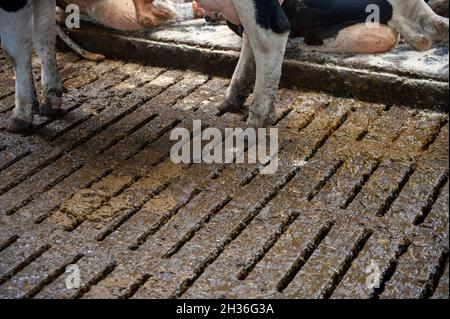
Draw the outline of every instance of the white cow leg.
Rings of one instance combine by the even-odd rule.
[[[231,83],[227,91],[225,99],[219,107],[220,113],[237,110],[242,107],[248,97],[252,92],[255,82],[256,66],[253,52],[249,42],[248,36],[244,32],[243,39],[243,43],[240,58],[232,79]]]
[[[32,48],[31,27],[31,6],[29,3],[25,8],[15,13],[10,13],[1,17],[0,21],[1,39],[4,52],[7,57],[10,61],[13,67],[16,79],[15,92],[15,107],[9,122],[5,128],[11,132],[24,132],[32,126],[33,118],[33,110],[37,103],[36,93],[35,89],[31,63]]]
[[[35,49],[39,56],[41,61],[42,69],[41,81],[43,88],[43,99],[39,111],[40,115],[51,116],[60,110],[63,92],[60,74],[58,68],[56,58],[56,26],[54,18],[55,14],[55,0],[48,0],[44,1],[34,1],[34,20],[33,37]]]
[[[272,30],[261,27],[256,20],[254,1],[250,0],[233,0],[233,3],[236,8],[254,54],[256,65],[256,80],[253,95],[253,101],[251,106],[247,123],[248,126],[258,128],[270,126],[274,123],[275,115],[275,104],[277,96],[277,91],[281,75],[283,61],[289,34],[289,30],[283,33],[277,33]]]

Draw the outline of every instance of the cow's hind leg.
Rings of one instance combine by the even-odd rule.
[[[219,108],[220,113],[237,110],[242,107],[248,97],[252,92],[255,82],[256,66],[253,52],[249,42],[248,36],[244,33],[243,38],[243,43],[240,58],[225,98]]]
[[[277,0],[233,0],[233,3],[239,13],[239,17],[243,25],[255,57],[256,67],[256,79],[253,100],[247,124],[252,127],[265,127],[273,124],[275,115],[275,105],[277,94],[277,90],[281,75],[282,64],[285,53],[290,27],[289,23]]]
[[[442,44],[449,43],[449,19],[439,16],[422,0],[390,0],[393,7],[393,18],[387,23],[399,32],[411,46],[418,50],[428,50],[435,44]]]
[[[32,12],[31,5],[29,2],[25,7],[16,12],[11,12],[3,15],[0,19],[1,40],[4,53],[13,66],[16,79],[15,92],[15,107],[9,122],[5,128],[8,132],[22,132],[27,130],[32,126],[33,118],[33,110],[37,105],[37,101],[31,63],[32,47],[31,28]]]
[[[260,30],[257,32],[266,33],[264,37],[255,37],[252,45],[255,56],[256,64],[256,78],[255,87],[253,95],[253,102],[251,107],[247,124],[252,127],[265,127],[273,124],[275,117],[275,105],[277,97],[277,91],[281,75],[283,61],[288,38],[288,34],[282,35],[274,33],[270,31]]]
[[[56,57],[56,35],[55,12],[55,0],[48,0],[44,1],[34,1],[34,17],[33,40],[36,51],[40,58],[42,67],[41,77],[41,81],[43,88],[43,98],[39,110],[39,114],[47,116],[52,116],[59,112],[61,105],[63,90],[60,75],[57,64]]]
[[[288,37],[287,33],[283,35],[261,29],[259,32],[266,33],[266,37],[261,38],[255,37],[252,47],[255,55],[256,65],[256,80],[252,105],[250,109],[249,117],[247,122],[248,126],[255,127],[265,127],[273,124],[275,117],[275,105],[277,97],[277,91],[281,75],[283,61],[285,53]]]

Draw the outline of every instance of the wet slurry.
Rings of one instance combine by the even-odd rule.
[[[245,112],[218,115],[217,107],[223,98],[229,80],[188,71],[171,70],[112,60],[97,63],[81,60],[72,53],[59,53],[58,58],[66,90],[62,115],[53,119],[36,117],[33,130],[28,135],[14,135],[0,129],[0,298],[329,298],[448,298],[449,197],[448,166],[448,115],[393,105],[375,104],[319,93],[281,89],[277,110],[280,150],[280,166],[275,175],[261,175],[259,165],[175,164],[170,161],[170,131],[177,126],[192,130],[193,120],[201,120],[204,125],[221,129],[245,126]],[[14,80],[12,70],[0,55],[0,127],[9,119],[14,102]],[[80,275],[80,287],[68,287],[66,267],[76,264]]]

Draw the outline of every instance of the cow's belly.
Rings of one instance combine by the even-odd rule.
[[[90,1],[88,6],[86,6],[87,13],[97,21],[102,24],[108,27],[121,30],[128,31],[140,30],[142,27],[139,23],[136,14],[136,9],[132,0],[123,0],[119,1],[115,0],[102,0],[100,1]]]
[[[324,40],[336,37],[339,32],[353,25],[366,22],[369,15],[366,11],[369,5],[376,5],[380,10],[380,22],[385,25],[392,17],[392,7],[387,0],[285,0],[283,4],[283,8],[290,22],[292,30],[291,37],[311,37],[312,41],[317,40]]]

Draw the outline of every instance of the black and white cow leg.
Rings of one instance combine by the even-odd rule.
[[[10,12],[0,11],[0,23],[1,39],[4,52],[12,64],[16,78],[15,95],[15,107],[9,122],[5,128],[8,132],[23,132],[27,130],[32,126],[33,118],[33,110],[36,106],[37,100],[32,71],[31,59],[32,51],[31,23],[32,21],[32,5],[30,0],[25,6],[14,12]]]
[[[255,88],[253,94],[253,101],[251,106],[247,123],[248,126],[258,128],[270,126],[274,123],[275,113],[275,104],[277,96],[277,90],[281,75],[282,66],[289,34],[290,30],[289,23],[277,0],[233,0],[233,3],[239,15],[255,57],[256,67],[256,75]]]
[[[56,25],[54,20],[55,14],[56,0],[47,0],[45,1],[34,1],[34,18],[33,37],[35,49],[40,58],[42,67],[41,72],[41,81],[43,88],[43,98],[39,110],[39,114],[46,116],[52,116],[58,113],[61,107],[63,90],[60,75],[57,64],[56,57]]]
[[[256,70],[255,58],[247,35],[243,34],[243,41],[240,58],[237,66],[234,72],[230,86],[228,88],[225,99],[218,108],[221,114],[232,111],[235,111],[241,108],[253,90],[255,82]]]

